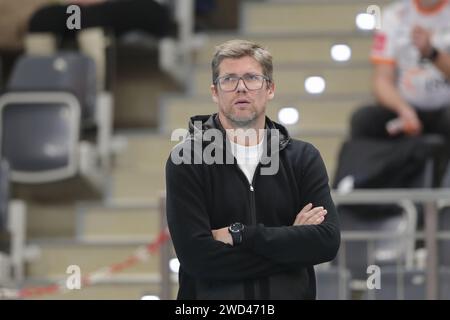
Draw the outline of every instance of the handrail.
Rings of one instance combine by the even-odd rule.
[[[438,271],[437,240],[438,234],[437,230],[438,218],[438,209],[439,205],[442,201],[450,199],[450,189],[446,188],[438,189],[356,189],[347,193],[340,193],[335,190],[332,191],[332,196],[336,205],[349,204],[379,204],[400,203],[403,201],[419,202],[424,204],[425,222],[425,247],[427,251],[426,292],[427,299],[434,300],[438,298]]]
[[[379,239],[392,239],[410,237],[421,238],[425,238],[425,243],[428,254],[426,276],[426,295],[427,299],[438,299],[438,275],[437,252],[437,239],[450,239],[450,232],[437,232],[437,214],[438,204],[445,200],[450,199],[450,189],[368,189],[360,190],[356,189],[348,193],[343,194],[333,190],[332,197],[336,205],[349,204],[387,204],[396,203],[404,205],[405,201],[424,203],[426,208],[425,213],[425,233],[417,232],[411,233],[410,231],[400,234],[395,234],[391,232],[376,232],[342,231],[342,239],[347,241],[360,240],[366,240],[373,241]],[[166,243],[166,247],[161,252],[161,261],[162,279],[161,297],[168,298],[170,295],[172,284],[169,271],[170,249],[170,243]],[[165,194],[160,197],[161,223],[161,230],[166,229],[165,218]],[[341,258],[345,253],[345,243],[342,243],[339,255]]]

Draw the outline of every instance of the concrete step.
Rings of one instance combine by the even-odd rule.
[[[171,149],[176,144],[170,140],[170,135],[166,135],[156,134],[150,131],[140,131],[134,132],[132,131],[127,133],[125,131],[123,134],[127,141],[126,149],[118,155],[115,161],[115,170],[125,169],[129,169],[137,166],[137,170],[144,171],[146,170],[150,172],[153,165],[165,162]]]
[[[165,164],[170,154],[171,149],[178,142],[172,142],[169,135],[162,135],[147,132],[142,133],[125,135],[128,141],[126,149],[116,158],[112,175],[112,181],[110,199],[117,200],[155,201],[159,198],[160,192],[164,190],[165,183],[164,172]]]
[[[145,174],[131,170],[127,172],[125,171],[114,173],[113,178],[113,190],[111,195],[111,199],[117,201],[122,201],[124,200],[129,201],[133,200],[138,201],[155,201],[159,199],[160,195],[165,189],[165,173],[164,169],[166,159],[158,165],[153,165],[158,172],[157,174]],[[167,158],[169,157],[170,151],[167,151]]]
[[[345,136],[338,136],[340,135],[332,136],[316,136],[298,135],[294,137],[296,138],[308,142],[314,145],[319,151],[322,157],[326,167],[328,175],[330,179],[330,184],[333,179],[335,172],[338,159],[338,155],[341,147],[345,139]]]
[[[272,53],[276,67],[281,65],[288,64],[311,63],[309,64],[330,63],[338,63],[333,60],[330,53],[331,47],[335,44],[347,44],[352,50],[351,62],[367,63],[370,51],[372,41],[372,37],[362,34],[332,35],[324,35],[320,36],[314,35],[294,35],[296,34],[286,35],[272,36],[264,34],[257,35],[239,34],[228,34],[226,35],[211,35],[206,43],[196,54],[195,60],[197,65],[202,66],[209,66],[216,46],[228,40],[238,38],[246,39],[257,43],[267,48]]]
[[[371,98],[366,96],[352,96],[328,97],[324,96],[310,99],[296,96],[290,97],[277,95],[269,104],[266,111],[268,116],[274,121],[278,121],[278,113],[281,108],[286,107],[291,107],[296,108],[299,112],[299,121],[296,125],[288,126],[288,130],[325,131],[339,131],[343,132],[347,131],[350,117],[354,110],[358,107],[366,103]],[[160,131],[169,134],[174,130],[180,128],[187,128],[187,124],[190,118],[194,115],[202,115],[211,114],[217,112],[217,105],[212,101],[211,97],[203,96],[196,96],[189,98],[177,96],[168,96],[160,103],[160,113],[162,117],[160,121]]]
[[[118,204],[110,206],[106,206],[101,204],[86,204],[80,205],[78,212],[79,214],[77,228],[77,235],[79,239],[92,241],[128,239],[132,239],[144,241],[149,241],[155,235],[159,234],[161,227],[161,220],[162,216],[158,207],[158,203],[149,203],[144,205],[122,205]]]
[[[148,295],[161,296],[161,288],[158,282],[160,278],[156,275],[149,275],[141,276],[117,276],[109,280],[98,283],[94,285],[87,286],[83,286],[79,289],[60,291],[50,294],[30,295],[26,300],[137,300],[141,299],[143,295]],[[30,279],[26,281],[25,288],[38,288],[48,286],[67,279],[59,277],[51,279],[47,278],[43,279]],[[173,281],[171,288],[171,294],[170,299],[175,299],[178,289],[177,281]]]
[[[80,267],[82,275],[86,275],[102,268],[110,266],[124,261],[136,252],[138,248],[152,242],[154,239],[149,237],[149,242],[135,241],[126,242],[124,241],[76,241],[68,239],[67,241],[33,241],[32,244],[37,245],[40,249],[40,254],[38,258],[28,264],[26,273],[28,277],[34,278],[55,277],[59,276],[62,277],[66,276],[66,270],[71,265],[76,265]],[[148,260],[136,264],[120,272],[120,274],[149,274],[147,273],[159,274],[160,270],[160,264],[159,254],[154,254]]]
[[[301,32],[306,33],[354,32],[358,30],[355,23],[356,15],[360,13],[366,13],[368,6],[374,3],[366,0],[362,1],[342,0],[340,1],[294,1],[244,2],[241,12],[241,28],[243,33],[277,34],[288,33],[297,33]],[[377,1],[377,5],[381,6],[390,2],[386,0]]]
[[[26,225],[27,229],[27,239],[40,238],[65,238],[74,237],[76,233],[75,229],[76,215],[76,208],[75,204],[42,204],[30,202],[27,202],[27,221]]]
[[[304,83],[307,78],[313,76],[320,76],[324,78],[326,85],[324,94],[364,94],[368,95],[371,91],[371,84],[372,68],[368,63],[367,65],[358,65],[347,67],[313,66],[309,67],[293,65],[291,66],[285,65],[274,69],[275,91],[275,95],[303,95],[308,94],[305,89]],[[212,74],[210,68],[197,68],[194,73],[190,91],[192,95],[210,95],[210,87],[212,83]]]

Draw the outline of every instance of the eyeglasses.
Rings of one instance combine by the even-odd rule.
[[[216,85],[218,84],[221,90],[225,92],[231,92],[236,90],[239,82],[242,79],[245,86],[248,90],[260,90],[263,86],[264,80],[269,81],[269,78],[262,75],[246,74],[241,77],[234,75],[227,75],[220,77],[216,78],[214,84]]]

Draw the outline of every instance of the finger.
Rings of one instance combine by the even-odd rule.
[[[324,219],[323,215],[322,217],[320,217],[316,220],[314,224],[317,225],[321,224],[324,220]]]
[[[325,220],[325,216],[326,212],[325,214],[317,218],[314,224],[320,224]]]
[[[316,207],[312,209],[304,214],[306,220],[319,213],[323,210],[325,209],[322,207]]]
[[[300,213],[307,212],[312,208],[312,203],[308,203],[300,212]]]
[[[306,221],[308,223],[314,224],[317,220],[318,219],[326,215],[327,214],[327,210],[322,210],[309,217]]]
[[[312,203],[308,203],[296,216],[296,218],[294,222],[294,225],[296,225],[300,223],[304,213],[308,212],[312,207]]]
[[[314,208],[308,211],[300,212],[298,215],[298,222],[299,224],[303,224],[307,219],[317,211],[319,207],[315,208]]]
[[[299,216],[300,216],[298,222],[300,223],[298,224],[303,224],[308,221],[311,217],[320,212],[325,208],[322,207],[318,207],[314,208],[309,211],[304,213],[300,213]]]

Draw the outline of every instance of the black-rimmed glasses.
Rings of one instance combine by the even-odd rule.
[[[246,74],[241,77],[234,75],[227,75],[220,77],[216,78],[214,84],[218,85],[222,91],[227,92],[231,92],[236,90],[239,82],[242,79],[245,86],[248,90],[260,90],[263,86],[265,80],[268,81],[270,79],[262,75]]]

